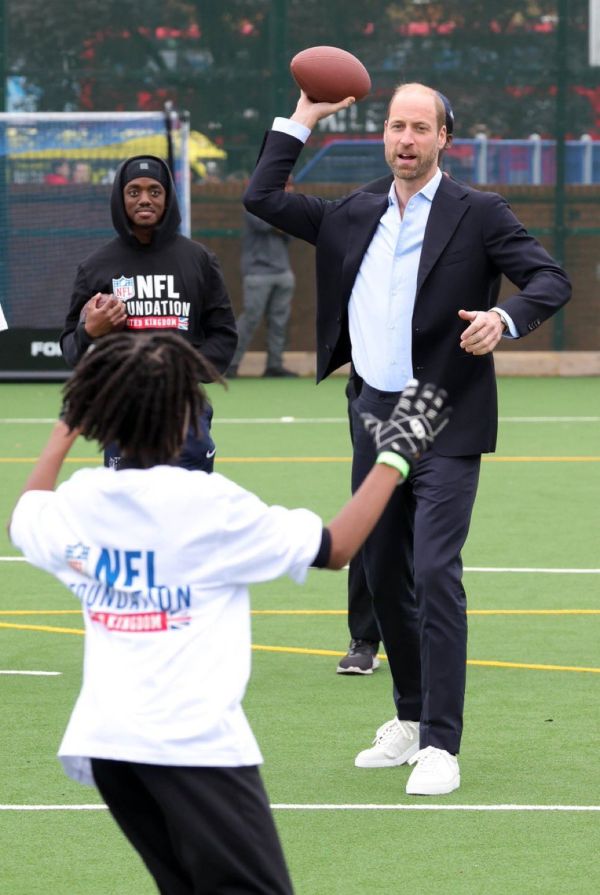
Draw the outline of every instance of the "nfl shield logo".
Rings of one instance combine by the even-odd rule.
[[[75,545],[67,545],[65,552],[65,557],[68,565],[76,571],[83,573],[85,568],[85,563],[88,557],[91,548],[79,542]]]
[[[122,275],[119,279],[112,279],[113,293],[116,298],[122,301],[126,301],[131,298],[135,297],[134,277],[128,278]]]

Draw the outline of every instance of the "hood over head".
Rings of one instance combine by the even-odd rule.
[[[452,136],[454,127],[454,113],[450,102],[446,96],[439,91],[435,91],[442,101],[445,111],[445,123],[448,136]]]
[[[138,155],[125,160],[116,171],[111,194],[111,212],[113,225],[120,237],[130,244],[141,245],[133,233],[131,223],[126,214],[123,197],[123,190],[127,183],[139,177],[147,177],[157,180],[166,190],[165,211],[159,224],[154,228],[150,245],[154,247],[171,239],[178,231],[181,221],[181,217],[174,183],[168,165],[159,157],[147,155]]]

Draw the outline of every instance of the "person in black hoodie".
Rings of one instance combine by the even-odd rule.
[[[178,233],[181,218],[174,184],[166,162],[155,156],[135,156],[124,161],[116,172],[111,197],[111,215],[117,236],[85,259],[78,267],[69,309],[60,339],[61,349],[66,362],[73,368],[97,338],[125,328],[134,332],[175,330],[195,346],[215,369],[215,376],[223,374],[231,362],[237,343],[237,333],[233,311],[218,260],[206,247]],[[215,447],[210,434],[212,408],[208,405],[200,421],[199,436],[188,433],[177,465],[211,472],[214,464]],[[118,465],[119,446],[113,445],[105,451],[105,465]]]

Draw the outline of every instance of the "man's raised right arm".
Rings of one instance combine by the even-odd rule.
[[[244,205],[248,211],[286,233],[314,244],[316,240],[325,202],[317,197],[286,190],[290,174],[311,131],[319,120],[351,105],[354,100],[350,97],[337,104],[313,103],[302,92],[296,109],[290,118],[276,118],[262,145],[257,164],[243,197]]]

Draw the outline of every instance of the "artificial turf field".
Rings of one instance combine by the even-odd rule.
[[[501,424],[497,455],[484,460],[470,537],[464,552],[469,610],[469,660],[460,790],[444,797],[407,797],[403,789],[410,769],[358,770],[352,765],[356,752],[368,746],[376,728],[394,714],[386,662],[371,678],[335,675],[336,662],[347,646],[345,572],[312,571],[302,589],[286,579],[253,589],[253,676],[244,705],[265,756],[263,773],[298,895],[349,895],[358,891],[458,895],[596,894],[600,889],[600,719],[600,601],[599,596],[600,390],[595,379],[504,379],[499,380]],[[66,779],[54,755],[80,685],[83,638],[77,603],[49,576],[18,561],[2,525],[0,535],[0,687],[2,707],[0,781],[0,893],[6,895],[149,895],[156,890],[137,856],[122,837],[94,791]],[[311,380],[234,380],[227,391],[211,386],[218,470],[272,502],[312,508],[328,519],[347,497],[350,463],[342,378],[314,386]],[[52,384],[0,384],[0,518],[6,519],[58,411],[60,386]],[[65,474],[82,464],[100,462],[95,446],[79,441]],[[46,671],[52,676],[17,675],[8,671]]]

